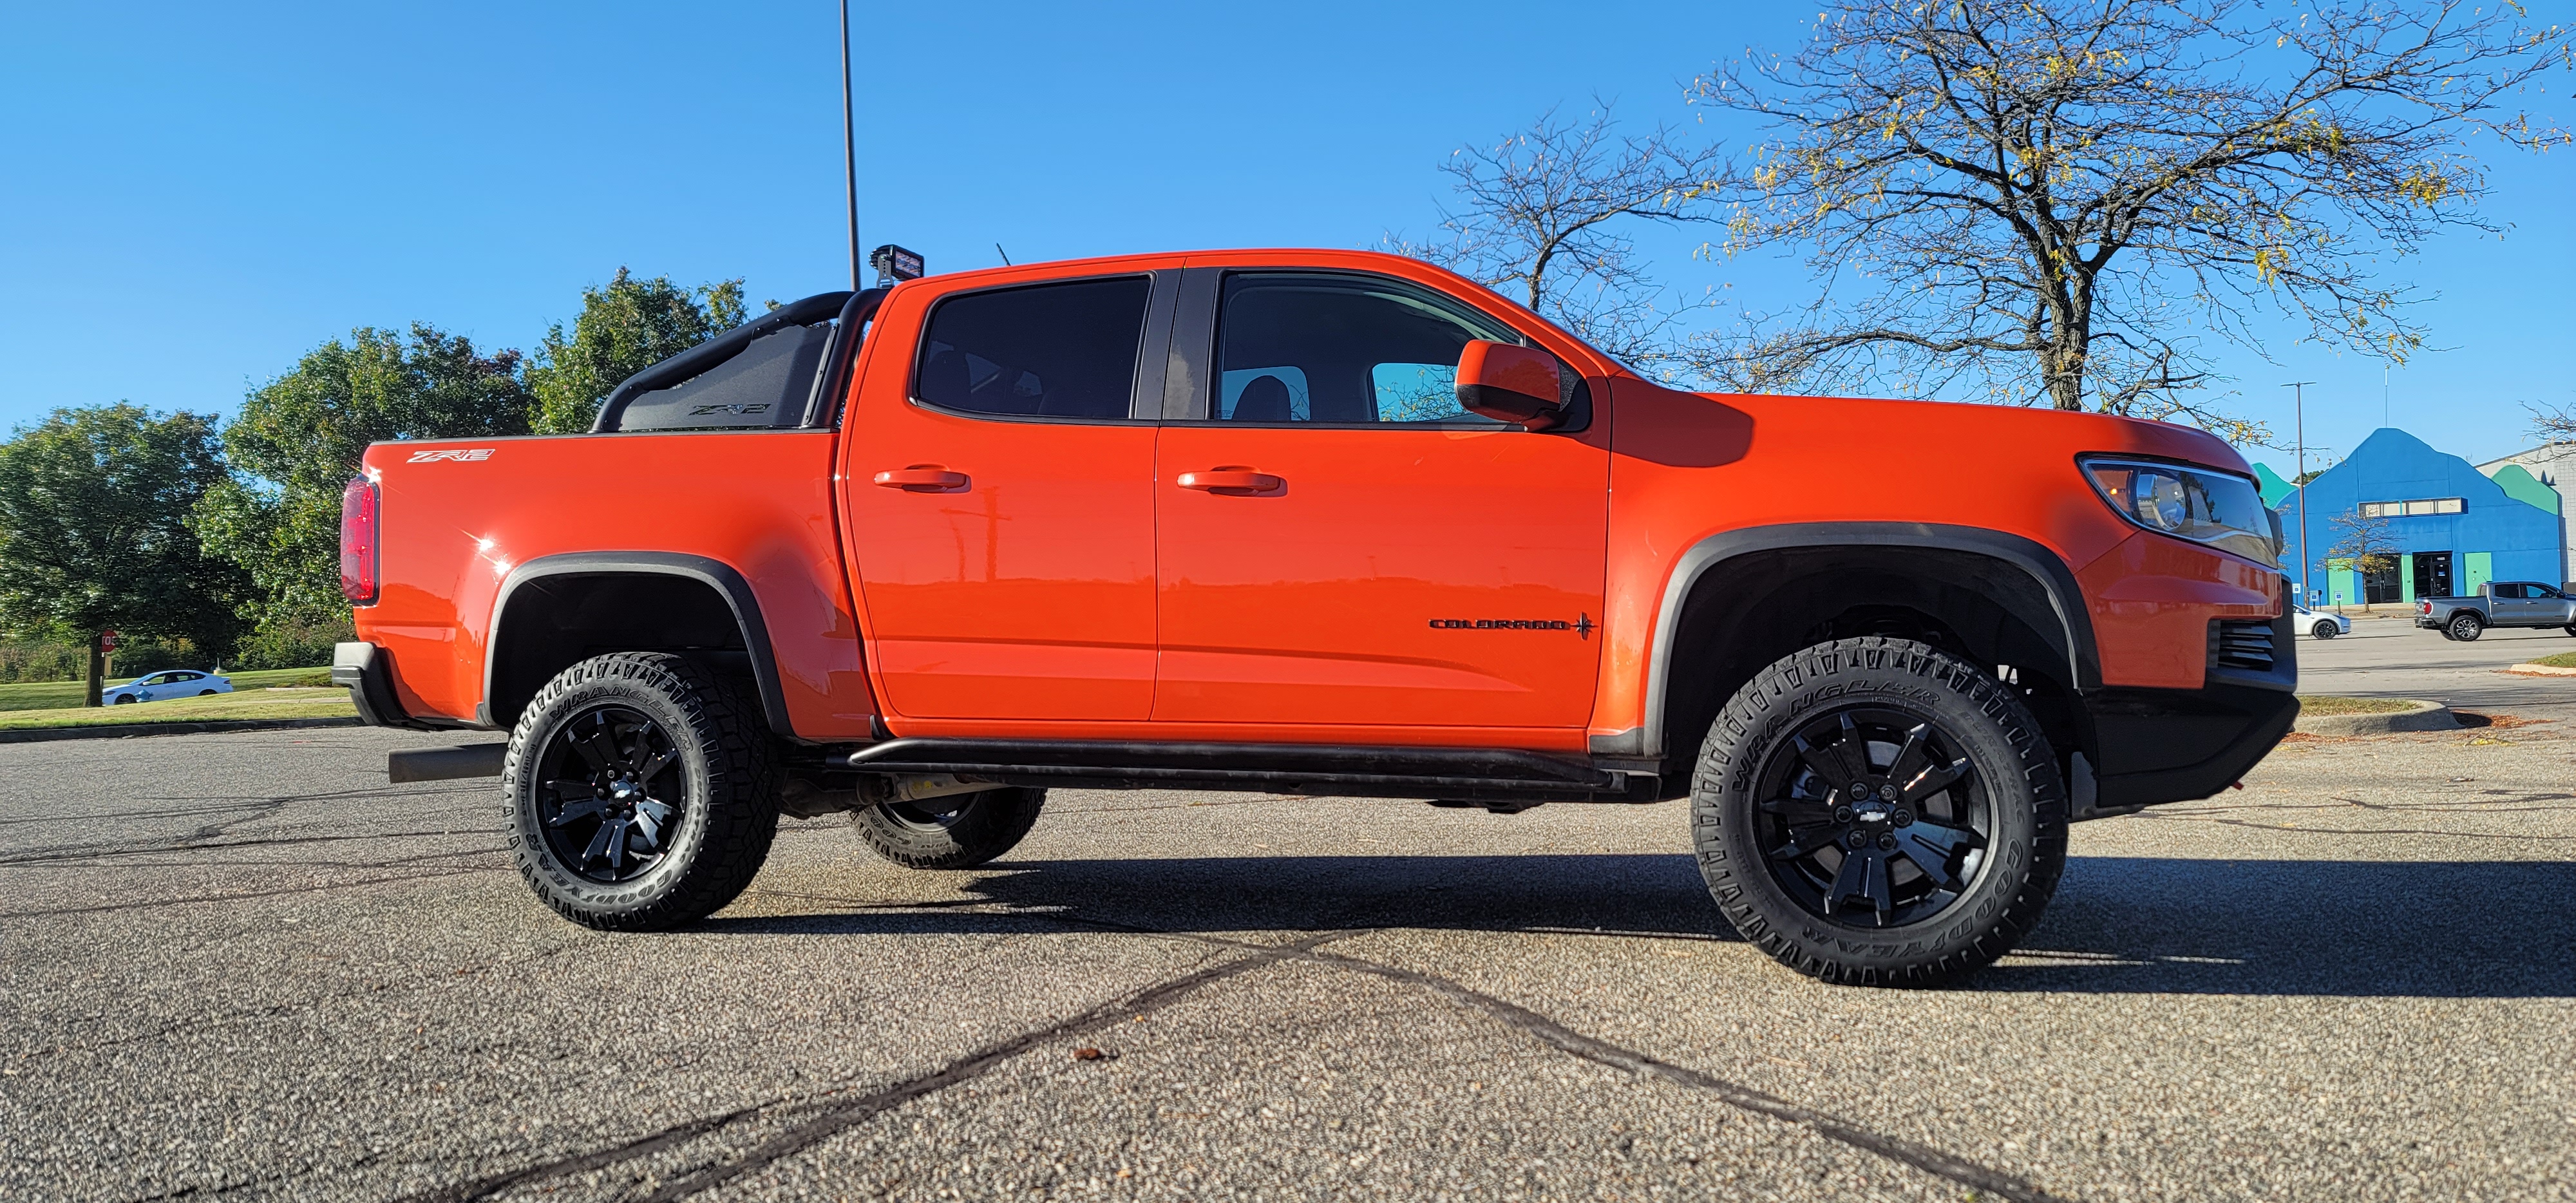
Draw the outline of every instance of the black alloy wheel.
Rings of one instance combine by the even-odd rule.
[[[2339,630],[2335,624],[2329,621],[2320,621],[2313,626],[2312,633],[2314,638],[2320,640],[2331,640],[2339,635]]]
[[[679,833],[686,811],[686,782],[677,769],[680,755],[673,737],[649,716],[626,706],[604,705],[578,714],[561,726],[539,760],[539,777],[547,794],[542,821],[546,841],[559,862],[586,880],[609,885],[638,878],[658,864]]]
[[[2483,630],[2484,622],[2473,612],[2463,612],[2454,616],[2447,625],[2446,632],[2453,640],[2466,642],[2478,640]]]
[[[870,848],[889,862],[915,869],[952,870],[976,867],[1007,853],[1029,834],[1042,809],[1046,793],[1044,789],[1006,787],[925,799],[918,802],[886,802],[853,811],[852,823]]]
[[[620,651],[575,663],[538,690],[516,721],[501,775],[509,845],[523,877],[543,902],[565,918],[591,928],[632,931],[668,930],[698,920],[737,898],[761,867],[775,834],[779,797],[773,744],[761,710],[739,684],[680,654]]]
[[[1995,961],[2038,922],[2065,865],[2067,798],[2055,750],[2020,692],[1974,664],[1918,641],[1875,636],[1816,644],[1772,663],[1735,691],[1709,729],[1692,784],[1691,821],[1699,865],[1714,901],[1747,942],[1796,971],[1836,984],[1912,986],[1943,983]]]
[[[1760,772],[1759,838],[1772,879],[1811,915],[1843,924],[1876,929],[1920,923],[1952,908],[1984,870],[1993,824],[1993,805],[1971,760],[1959,752],[1958,738],[1911,714],[1864,704],[1810,716],[1771,756]]]

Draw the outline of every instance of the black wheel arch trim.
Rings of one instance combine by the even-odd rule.
[[[496,594],[486,635],[486,662],[483,678],[483,701],[477,706],[478,718],[487,726],[497,726],[491,707],[501,668],[502,626],[515,591],[532,581],[569,576],[659,575],[686,578],[712,587],[726,602],[740,631],[768,729],[782,738],[796,739],[786,708],[779,673],[756,593],[741,572],[719,560],[685,553],[636,551],[569,552],[534,558],[512,569]]]
[[[2053,621],[2021,614],[2041,635],[2062,641],[2068,678],[2075,689],[2086,692],[2101,687],[2100,667],[2094,636],[2079,584],[2063,558],[2033,539],[1994,530],[1947,524],[1895,522],[1823,522],[1778,524],[1727,531],[1708,536],[1681,553],[1664,587],[1650,647],[1643,727],[1592,739],[1589,750],[1600,756],[1658,758],[1670,755],[1666,724],[1673,647],[1678,637],[1682,609],[1700,580],[1727,560],[1764,552],[1845,547],[1890,547],[1975,554],[2007,563],[2027,573],[2050,601]]]

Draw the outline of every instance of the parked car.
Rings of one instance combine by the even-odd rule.
[[[2476,595],[2420,599],[2416,626],[2440,630],[2447,639],[2472,642],[2488,627],[2559,628],[2576,637],[2576,599],[2564,590],[2534,581],[2487,582]]]
[[[691,923],[737,897],[763,862],[779,817],[847,811],[878,854],[913,869],[967,869],[1008,853],[1036,822],[1047,788],[1210,789],[1418,799],[1514,813],[1542,803],[1689,803],[1698,863],[1715,902],[1749,942],[1800,972],[1849,983],[1937,982],[1988,963],[2034,927],[2066,863],[2067,823],[2213,794],[2241,778],[2292,726],[2297,672],[2279,529],[2245,460],[2221,439],[2177,424],[2019,407],[1680,392],[1658,385],[1487,288],[1417,260],[1350,251],[1221,251],[994,268],[800,300],[624,381],[584,436],[378,442],[343,496],[342,577],[358,629],[332,670],[373,724],[509,731],[508,742],[392,754],[393,780],[497,776],[517,867],[545,906],[592,928],[657,931]]]
[[[126,704],[187,696],[207,696],[234,691],[228,677],[209,672],[190,670],[168,670],[143,676],[108,690],[108,704]]]
[[[2312,611],[2304,607],[2293,607],[2293,627],[2297,630],[2319,640],[2329,640],[2349,633],[2351,629],[2350,619],[2345,615]]]

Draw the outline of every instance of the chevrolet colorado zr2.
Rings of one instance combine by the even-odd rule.
[[[2218,792],[2264,757],[2294,721],[2294,642],[2275,526],[2240,455],[2196,429],[2117,417],[1959,404],[1680,392],[1655,384],[1486,288],[1421,262],[1355,251],[1239,251],[1123,257],[958,273],[793,303],[625,381],[587,435],[377,443],[344,497],[343,577],[360,641],[340,645],[334,674],[377,725],[509,731],[507,744],[394,753],[395,780],[499,775],[517,866],[547,906],[593,928],[669,929],[726,905],[762,865],[779,816],[847,811],[874,850],[906,867],[960,870],[1005,854],[1032,828],[1049,787],[1216,789],[1420,799],[1514,811],[1543,803],[1645,804],[1686,798],[1698,862],[1717,905],[1750,942],[1800,972],[1851,984],[1934,982],[1996,959],[2037,922],[2065,863],[2067,824]]]

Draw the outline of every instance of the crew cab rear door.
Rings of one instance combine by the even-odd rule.
[[[1468,340],[1526,341],[1502,321],[1429,289],[1378,275],[1284,270],[1232,271],[1192,266],[1180,298],[1155,480],[1161,657],[1152,718],[1158,722],[1430,728],[1579,728],[1589,721],[1600,649],[1608,469],[1606,442],[1583,433],[1536,433],[1464,412],[1453,395],[1454,368]],[[1229,738],[1263,738],[1249,726]]]
[[[844,429],[850,554],[868,617],[871,656],[888,710],[894,717],[1008,720],[1144,720],[1151,704],[1155,658],[1153,460],[1164,335],[1148,314],[1167,311],[1176,272],[1112,275],[938,291],[925,287],[890,299],[873,346]]]

